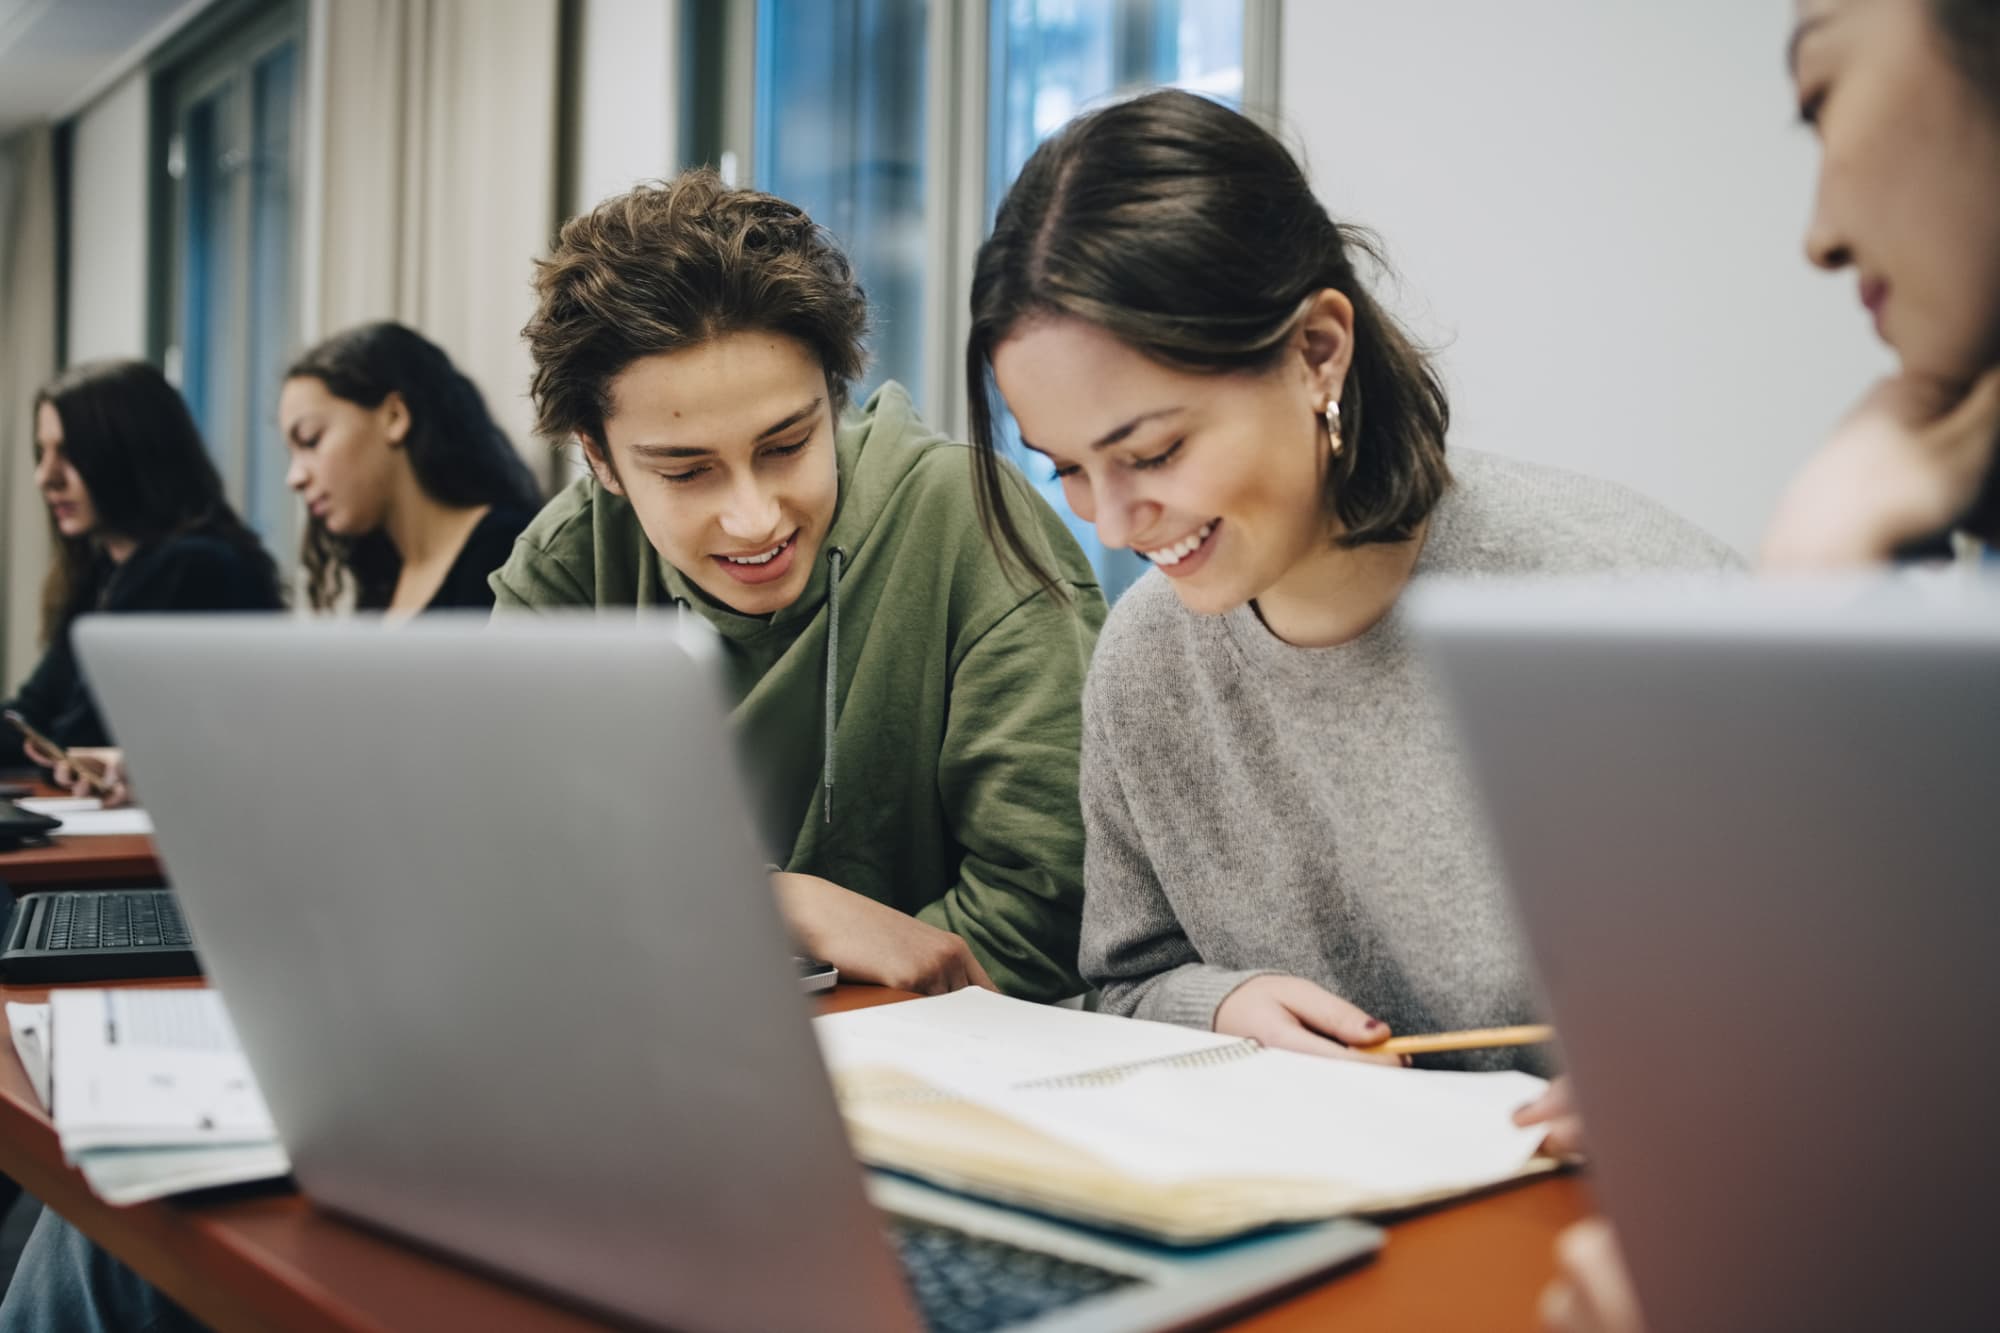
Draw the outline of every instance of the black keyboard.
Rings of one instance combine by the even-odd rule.
[[[4,952],[0,952],[0,977],[10,984],[32,984],[201,975],[190,936],[170,889],[162,888],[131,890],[67,890],[31,893],[16,901],[7,930]]]
[[[889,1232],[926,1325],[934,1333],[981,1333],[1009,1328],[1140,1281],[1128,1275],[907,1217],[889,1216]]]

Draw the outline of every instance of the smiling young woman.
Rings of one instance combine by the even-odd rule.
[[[1437,374],[1360,281],[1366,238],[1329,217],[1283,145],[1242,115],[1189,93],[1163,90],[1083,116],[1042,145],[1011,188],[976,265],[967,363],[987,522],[1005,562],[1038,576],[996,454],[988,375],[1015,414],[1025,445],[1048,458],[1074,511],[1110,546],[1134,548],[1156,567],[1118,602],[1100,643],[1086,686],[1083,803],[1088,838],[1081,970],[1113,1011],[1253,1036],[1266,1044],[1330,1055],[1404,1031],[1525,1022],[1535,993],[1444,715],[1401,630],[1395,603],[1414,577],[1724,566],[1730,552],[1658,506],[1605,483],[1455,447],[1446,463],[1447,402]],[[1534,1057],[1528,1049],[1460,1058],[1465,1064]]]

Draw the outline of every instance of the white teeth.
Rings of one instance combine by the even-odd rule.
[[[744,558],[727,556],[723,558],[731,563],[752,566],[766,564],[776,557],[784,548],[786,543],[782,543],[766,552],[756,556]]]
[[[1213,530],[1216,521],[1210,521],[1197,531],[1174,545],[1157,550],[1141,552],[1142,556],[1156,565],[1165,566],[1175,565],[1199,548]]]

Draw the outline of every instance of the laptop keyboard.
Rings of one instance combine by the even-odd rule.
[[[1010,1328],[1085,1300],[1136,1283],[1138,1279],[1102,1268],[902,1216],[889,1217],[889,1231],[924,1320],[932,1333],[979,1333]]]
[[[51,905],[45,937],[35,945],[44,950],[95,950],[153,946],[188,947],[192,941],[170,890],[154,890],[135,892],[97,891],[57,897]]]

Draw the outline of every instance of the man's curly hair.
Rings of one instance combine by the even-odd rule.
[[[723,334],[759,329],[791,336],[816,352],[825,370],[836,418],[866,361],[867,303],[847,259],[832,237],[797,206],[762,192],[726,186],[712,169],[700,168],[663,182],[645,183],[565,222],[551,256],[536,265],[537,310],[523,331],[536,365],[531,388],[538,432],[560,444],[577,437],[602,445],[612,381],[636,359],[690,347]]]

